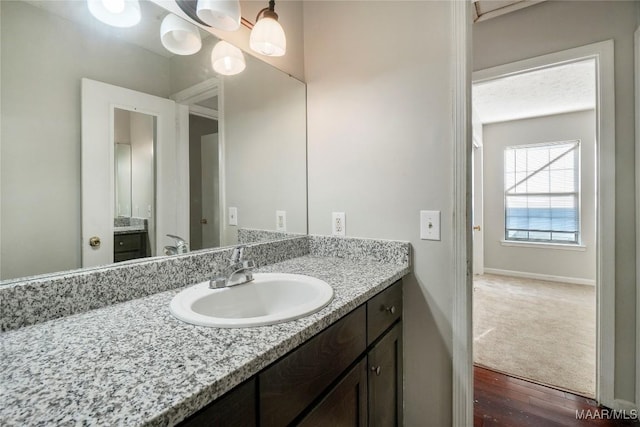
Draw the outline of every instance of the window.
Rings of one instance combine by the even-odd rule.
[[[505,240],[552,243],[579,244],[580,237],[579,198],[579,141],[562,142],[507,147],[504,152],[505,214]]]

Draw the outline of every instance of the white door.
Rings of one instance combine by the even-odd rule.
[[[481,145],[474,145],[472,159],[472,190],[473,208],[472,212],[473,226],[473,274],[484,274],[484,244],[483,237],[484,233],[483,216],[483,149]]]
[[[170,100],[87,79],[82,79],[81,169],[82,189],[82,267],[88,267],[113,263],[114,207],[115,203],[114,162],[114,109],[118,108],[156,116],[156,143],[154,151],[156,174],[156,237],[179,230],[177,222],[177,153],[175,123],[175,103]],[[156,238],[156,253],[162,253],[163,238]]]
[[[201,221],[202,227],[202,248],[220,247],[219,222],[220,224],[219,211],[219,160],[218,133],[214,134],[201,136],[201,160],[202,182],[202,217]]]

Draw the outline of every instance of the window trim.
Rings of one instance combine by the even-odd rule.
[[[585,250],[582,239],[582,225],[581,184],[582,158],[581,153],[582,143],[581,139],[571,139],[565,140],[527,144],[512,145],[504,147],[503,152],[502,168],[503,190],[503,237],[500,241],[502,246],[524,246],[526,247],[548,245],[552,248],[560,248],[556,246],[576,248],[575,250]],[[572,192],[554,193],[521,193],[522,196],[534,196],[538,195],[551,196],[575,196],[576,202],[578,222],[577,232],[577,240],[565,242],[561,241],[533,239],[522,239],[508,238],[507,219],[507,191],[505,183],[505,177],[506,171],[504,154],[507,150],[540,147],[547,147],[555,145],[561,145],[574,143],[577,157],[574,170],[575,187],[576,191]],[[555,162],[555,160],[545,165],[547,166]],[[514,188],[519,184],[517,183],[509,189]],[[521,194],[511,194],[511,196],[516,196]]]

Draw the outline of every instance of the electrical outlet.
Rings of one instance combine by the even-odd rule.
[[[423,240],[441,240],[440,231],[440,211],[420,211],[420,238]]]
[[[231,226],[236,226],[238,225],[237,208],[235,207],[229,207],[228,210],[228,224]]]
[[[286,232],[286,211],[276,211],[276,231],[282,232]]]
[[[346,236],[346,221],[344,212],[332,212],[332,236]]]

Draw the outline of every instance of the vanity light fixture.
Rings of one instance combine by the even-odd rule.
[[[94,17],[102,22],[111,26],[124,28],[134,26],[140,22],[141,18],[140,4],[138,0],[87,0],[89,10]]]
[[[244,56],[240,49],[223,40],[221,40],[216,44],[212,50],[211,57],[212,66],[215,72],[222,75],[234,75],[243,71],[246,66]]]
[[[171,52],[178,55],[191,55],[201,50],[202,44],[199,30],[196,26],[186,21],[171,13],[163,19],[160,27],[161,41],[164,47]]]
[[[226,31],[235,31],[240,27],[241,17],[240,0],[198,0],[196,11],[198,18],[212,27]]]
[[[274,12],[275,4],[275,0],[270,0],[268,7],[261,10],[256,17],[256,23],[251,31],[250,38],[250,45],[251,49],[265,56],[283,56],[286,51],[286,37],[283,29],[278,20],[278,15]]]

